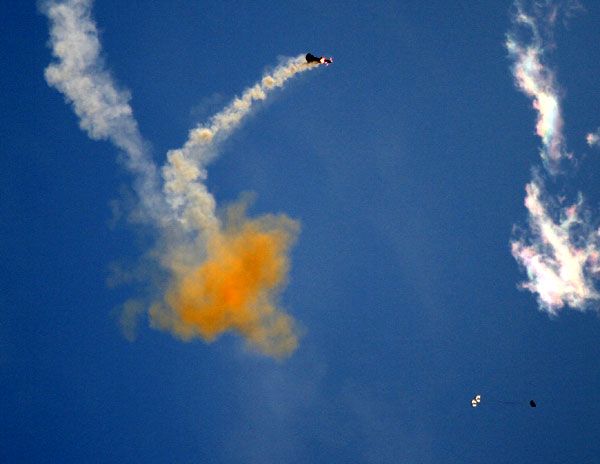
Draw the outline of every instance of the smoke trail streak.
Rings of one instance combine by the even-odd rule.
[[[529,214],[527,231],[520,230],[520,236],[510,241],[512,254],[518,263],[526,269],[529,280],[520,286],[537,295],[539,308],[554,316],[565,306],[578,310],[591,308],[600,296],[594,285],[600,269],[599,232],[590,224],[589,215],[583,211],[583,197],[580,193],[577,203],[564,208],[546,192],[542,176],[539,172],[526,187],[525,205]],[[563,124],[554,72],[547,68],[542,61],[545,47],[539,24],[552,26],[556,20],[560,4],[534,4],[536,15],[529,15],[524,11],[521,2],[517,1],[514,22],[518,27],[525,26],[532,34],[531,44],[524,44],[516,38],[517,30],[508,34],[506,44],[510,57],[514,60],[513,73],[516,83],[520,90],[533,99],[533,105],[538,113],[536,131],[542,142],[541,155],[545,168],[553,175],[558,174],[561,160],[573,157],[566,150],[562,129]],[[594,141],[593,134],[589,134],[587,142]],[[575,4],[566,4],[567,10]]]
[[[529,214],[529,236],[512,241],[511,245],[513,257],[527,270],[529,282],[522,284],[523,288],[537,294],[540,307],[551,314],[557,315],[557,311],[567,305],[575,309],[584,309],[593,301],[597,301],[600,297],[594,286],[593,279],[600,270],[599,232],[592,229],[580,215],[583,200],[580,196],[579,203],[559,209],[559,218],[556,222],[549,211],[552,206],[550,200],[544,197],[543,183],[540,179],[535,178],[526,187],[527,194],[525,204]]]
[[[50,20],[52,51],[57,60],[46,69],[46,81],[59,90],[72,105],[80,121],[80,126],[93,139],[107,139],[127,154],[126,166],[135,176],[136,190],[145,211],[160,233],[159,241],[153,255],[168,276],[165,295],[156,299],[149,311],[152,325],[187,340],[197,335],[210,342],[229,330],[241,334],[251,346],[268,355],[282,358],[294,351],[298,343],[294,321],[278,307],[278,297],[287,280],[289,252],[299,228],[297,223],[283,215],[268,215],[252,219],[246,217],[247,200],[229,208],[226,221],[222,224],[216,213],[216,202],[204,183],[207,176],[206,165],[217,156],[219,147],[252,111],[255,102],[265,100],[274,89],[283,87],[286,82],[297,74],[315,68],[319,64],[307,64],[303,57],[291,58],[265,75],[206,123],[193,129],[183,147],[167,152],[167,164],[162,169],[162,186],[155,166],[149,157],[129,102],[129,93],[117,89],[100,56],[101,49],[95,24],[91,18],[91,0],[49,0],[41,7]],[[125,303],[120,323],[127,338],[134,338],[136,320],[142,309],[139,300]]]
[[[530,44],[522,44],[517,37],[517,30],[509,33],[505,44],[510,56],[514,61],[512,72],[519,89],[533,100],[533,107],[538,113],[536,129],[537,135],[541,137],[543,145],[540,154],[545,166],[552,174],[556,174],[559,170],[561,160],[572,156],[565,150],[564,138],[562,132],[563,124],[557,86],[554,73],[543,64],[544,46],[536,19],[524,12],[520,2],[516,2],[517,12],[514,18],[514,22],[517,26],[529,28],[533,37]],[[554,8],[550,14],[551,22],[557,16]]]
[[[308,64],[303,56],[289,59],[270,73],[263,76],[260,82],[245,90],[240,97],[235,98],[228,106],[214,116],[205,124],[200,125],[190,131],[188,139],[182,148],[171,150],[167,153],[168,163],[163,167],[164,189],[165,197],[173,210],[177,212],[182,225],[187,229],[215,230],[217,226],[214,210],[214,201],[201,182],[207,176],[205,166],[216,157],[218,147],[242,122],[251,112],[255,102],[265,100],[272,90],[282,87],[290,79],[300,73],[319,67],[314,63]]]
[[[117,89],[109,72],[105,70],[100,54],[101,50],[97,29],[90,14],[91,0],[70,0],[60,3],[49,1],[44,3],[41,8],[50,20],[50,31],[52,52],[57,61],[46,68],[45,75],[48,84],[59,90],[72,105],[80,121],[80,126],[93,139],[107,139],[127,154],[127,167],[136,177],[135,185],[144,207],[145,213],[157,217],[156,213],[161,210],[163,201],[158,194],[158,175],[155,165],[148,156],[129,102],[130,96],[128,92]]]

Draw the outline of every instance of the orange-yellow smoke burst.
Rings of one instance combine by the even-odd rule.
[[[292,353],[298,345],[293,319],[278,308],[277,299],[280,291],[286,282],[289,265],[289,250],[298,230],[298,224],[285,216],[266,216],[255,219],[247,219],[244,214],[246,209],[242,205],[229,209],[225,227],[208,238],[206,260],[195,267],[176,270],[163,302],[152,306],[150,314],[154,326],[169,330],[185,340],[198,335],[209,343],[225,332],[233,331],[242,335],[250,345],[269,355],[281,358]]]

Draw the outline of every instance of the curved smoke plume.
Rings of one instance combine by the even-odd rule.
[[[233,331],[243,336],[249,344],[266,354],[279,357],[292,353],[298,342],[293,319],[279,308],[278,297],[287,280],[290,250],[299,228],[297,223],[283,215],[252,218],[246,216],[244,203],[231,207],[224,223],[217,217],[215,200],[206,187],[206,165],[218,155],[219,147],[252,111],[256,102],[266,99],[270,93],[298,74],[316,68],[317,64],[307,64],[303,56],[288,59],[249,88],[206,123],[192,129],[184,146],[167,152],[167,161],[160,172],[150,157],[129,103],[130,93],[117,88],[102,59],[97,29],[91,17],[91,0],[49,1],[41,8],[50,20],[50,43],[55,61],[45,69],[47,83],[59,90],[72,105],[82,127],[92,139],[107,139],[126,154],[126,166],[132,174],[144,216],[159,230],[160,242],[154,254],[168,277],[165,294],[152,304],[149,313],[152,326],[170,331],[182,339],[198,336],[209,342],[226,332]],[[122,319],[126,333],[131,335],[136,315],[141,311],[138,304],[130,302],[125,307]]]

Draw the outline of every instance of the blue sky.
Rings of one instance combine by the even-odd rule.
[[[510,253],[517,225],[532,244],[524,198],[535,167],[544,179],[548,209],[557,215],[584,194],[583,224],[594,231],[600,218],[599,149],[586,143],[585,136],[599,127],[600,5],[587,1],[571,16],[562,9],[551,34],[543,30],[543,65],[553,73],[564,122],[564,151],[574,157],[556,177],[543,169],[532,100],[516,87],[505,42],[517,11],[511,2],[341,2],[252,2],[124,2],[97,0],[92,6],[105,64],[118,88],[130,91],[133,114],[154,162],[163,166],[167,152],[184,144],[190,130],[219,111],[278,64],[279,57],[311,52],[335,56],[335,63],[295,77],[273,93],[219,147],[219,157],[208,166],[207,186],[220,208],[233,203],[247,190],[257,195],[249,214],[285,213],[301,223],[280,305],[296,320],[301,343],[291,356],[280,361],[248,349],[239,336],[228,333],[209,345],[199,338],[186,342],[151,327],[142,315],[134,342],[127,341],[119,326],[119,310],[128,299],[147,297],[155,282],[146,278],[157,229],[126,220],[137,201],[122,153],[109,142],[90,140],[64,96],[44,80],[44,70],[52,61],[48,20],[33,4],[0,3],[4,27],[0,30],[2,109],[0,115],[2,168],[0,187],[2,266],[0,273],[0,377],[4,386],[0,408],[0,460],[4,462],[345,462],[502,463],[595,462],[600,452],[596,433],[600,426],[600,322],[594,297],[578,310],[566,304],[551,317],[532,293],[518,287],[529,278]],[[141,278],[117,287],[109,285],[115,265]],[[469,401],[478,392],[485,402],[473,411]],[[521,27],[518,35],[527,45],[531,35]],[[535,411],[526,406],[532,397],[539,403]],[[518,401],[520,405],[501,405],[493,401]]]

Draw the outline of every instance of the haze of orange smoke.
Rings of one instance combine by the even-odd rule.
[[[278,308],[276,299],[286,282],[289,268],[289,251],[299,228],[298,223],[283,215],[277,216],[268,215],[255,219],[246,219],[244,204],[229,209],[225,228],[213,234],[207,242],[207,259],[196,267],[177,271],[166,294],[164,303],[155,305],[149,310],[153,325],[171,331],[184,340],[199,336],[209,343],[227,331],[234,331],[243,336],[249,344],[264,353],[276,357],[286,357],[296,349],[298,342],[293,319]]]

